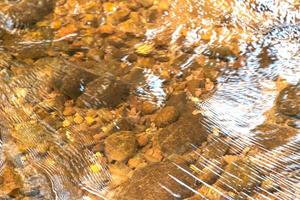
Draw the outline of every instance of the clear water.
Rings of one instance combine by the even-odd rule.
[[[0,123],[1,127],[0,154],[0,199],[119,199],[123,200],[186,199],[276,199],[289,200],[300,199],[299,148],[300,111],[299,2],[295,0],[220,0],[178,0],[159,1],[146,0],[114,1],[76,0],[57,1],[47,0],[24,0],[20,1],[0,1],[0,78]]]

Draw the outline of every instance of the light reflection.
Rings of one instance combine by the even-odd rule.
[[[163,105],[166,99],[166,94],[164,90],[164,80],[162,79],[158,76],[154,74],[153,73],[150,69],[145,69],[143,72],[145,78],[145,82],[140,85],[140,86],[136,88],[137,94],[140,97],[145,100],[153,102],[158,105],[161,106]]]

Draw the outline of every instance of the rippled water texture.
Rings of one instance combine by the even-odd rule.
[[[117,1],[75,0],[0,0],[0,199],[40,199],[75,200],[79,199],[146,200],[167,200],[171,199],[200,200],[242,199],[291,200],[300,199],[300,10],[300,0],[134,0]]]

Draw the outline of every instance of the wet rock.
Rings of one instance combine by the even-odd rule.
[[[76,104],[78,107],[87,108],[93,108],[97,109],[103,107],[115,107],[125,100],[128,97],[129,93],[129,85],[124,82],[120,80],[116,80],[111,74],[106,73],[103,77],[97,79],[89,83],[86,87],[83,94],[77,99]]]
[[[111,45],[117,48],[121,48],[128,47],[128,46],[124,40],[120,37],[113,35],[114,36],[109,36],[111,37],[107,38],[106,42],[110,45]]]
[[[16,28],[22,28],[26,26],[31,25],[41,20],[42,19],[52,11],[55,5],[55,1],[53,0],[24,0],[10,7],[5,13],[1,13],[0,20],[0,22],[4,28],[10,31],[14,30]]]
[[[152,164],[136,171],[128,182],[127,182],[121,187],[120,191],[116,193],[114,199],[125,200],[154,200],[161,199],[159,200],[181,199],[189,197],[193,195],[193,192],[180,184],[175,180],[180,180],[190,187],[194,188],[195,184],[195,180],[190,176],[186,173],[179,169],[177,166],[170,162],[166,161],[166,162]],[[184,169],[188,170],[185,166],[181,165]]]
[[[265,124],[260,126],[255,129],[257,142],[262,146],[267,149],[272,149],[280,146],[286,144],[290,139],[291,141],[292,137],[296,135],[296,133],[295,129],[287,127],[277,125],[273,124]]]
[[[123,6],[112,15],[112,19],[111,23],[116,25],[117,24],[127,20],[128,19],[130,14],[130,10],[125,6]]]
[[[228,47],[224,46],[219,46],[221,47],[214,47],[208,48],[205,52],[204,50],[203,55],[207,56],[213,59],[219,59],[227,62],[230,61],[235,60],[237,57],[233,51]]]
[[[146,78],[144,74],[145,74],[145,72],[143,68],[137,67],[133,67],[135,68],[132,68],[129,72],[124,78],[124,80],[130,83],[131,83],[132,86],[136,86],[139,85],[139,84],[144,82]]]
[[[62,127],[62,121],[58,119],[57,115],[52,115],[54,114],[50,115],[48,113],[48,116],[47,117],[43,119],[43,123],[44,123],[49,126],[56,130],[57,130]]]
[[[76,111],[73,107],[69,106],[70,107],[65,107],[64,112],[63,110],[63,115],[66,116],[71,116],[75,114],[76,112]]]
[[[112,131],[114,132],[121,131],[129,131],[133,130],[134,126],[129,120],[130,119],[124,118],[122,118],[120,119],[116,122],[114,127]]]
[[[145,25],[139,13],[135,12],[131,12],[130,17],[130,19],[126,21],[119,24],[118,26],[119,30],[127,35],[127,36],[132,37],[141,37],[144,35],[145,29]]]
[[[193,145],[197,146],[206,140],[207,136],[207,132],[201,124],[199,119],[195,117],[183,117],[176,122],[168,126],[159,132],[158,137],[158,142],[162,151],[164,155],[178,154],[182,154],[192,150],[194,148]]]
[[[213,185],[211,184],[215,183],[219,176],[223,171],[223,167],[224,168],[226,164],[224,160],[220,159],[216,160],[211,160],[211,162],[206,165],[201,171],[199,168],[197,168],[193,171],[197,172],[197,177],[201,180],[208,184]]]
[[[214,186],[202,186],[199,191],[201,195],[210,200],[225,200],[236,199],[234,194],[231,194],[225,191],[221,188]]]
[[[148,149],[145,153],[144,155],[147,161],[150,162],[160,162],[163,158],[161,151],[160,152],[159,148],[153,147],[155,148]]]
[[[135,154],[137,146],[137,142],[135,136],[132,132],[126,131],[122,131],[113,134],[105,139],[105,152],[107,156],[110,160],[122,161],[127,160]]]
[[[205,88],[205,81],[203,80],[198,80],[194,79],[187,82],[187,88],[189,92],[193,95],[196,95],[198,90],[199,91],[201,92],[201,89]]]
[[[151,114],[155,112],[158,108],[156,104],[152,102],[148,101],[146,101],[142,103],[142,113],[148,115],[146,114]]]
[[[279,187],[278,183],[275,182],[272,178],[268,177],[264,180],[263,181],[261,185],[262,189],[266,190],[267,191],[274,192],[278,191]]]
[[[224,172],[216,183],[215,185],[223,189],[224,190],[234,192],[247,192],[251,191],[258,185],[259,185],[262,180],[262,178],[259,173],[250,162],[243,160],[239,160],[237,161],[232,163],[225,167],[225,171]]]
[[[149,23],[153,23],[157,20],[161,13],[159,9],[157,8],[151,8],[147,10],[146,13],[146,18]]]
[[[183,199],[186,200],[203,200],[203,198],[199,195],[194,195],[194,196],[187,198]]]
[[[81,95],[86,85],[91,81],[98,77],[98,76],[90,72],[85,70],[74,64],[58,58],[51,58],[47,58],[39,59],[36,63],[35,61],[35,66],[45,70],[45,74],[51,74],[51,86],[59,91],[65,95],[74,99]]]
[[[281,113],[285,115],[295,117],[300,118],[300,83],[299,83],[296,85],[289,86],[282,91],[281,91],[277,100],[278,110]]]
[[[20,189],[18,188],[21,188],[21,181],[20,177],[16,174],[11,165],[8,165],[4,167],[3,172],[1,169],[1,173],[0,178],[2,178],[2,182],[0,184],[0,197],[3,195],[8,195],[15,190],[15,191]]]
[[[138,0],[138,1],[143,7],[147,8],[152,6],[154,2],[154,0]]]
[[[137,135],[137,141],[140,147],[141,146],[142,147],[147,145],[149,141],[149,138],[147,134],[146,133],[142,133],[142,134]]]
[[[187,97],[185,93],[184,92],[180,92],[182,93],[176,94],[171,95],[167,102],[166,106],[172,106],[176,107],[176,108],[180,114],[181,113],[182,113],[186,111],[185,108],[186,110]]]
[[[288,120],[287,123],[288,126],[298,129],[300,129],[300,120],[298,119],[293,118],[293,119]]]
[[[115,186],[117,186],[127,181],[131,173],[131,169],[123,163],[118,162],[109,166],[109,171],[111,172],[112,178],[112,184]]]
[[[30,191],[29,189],[25,190],[22,190],[22,192],[25,196],[30,197],[36,197],[40,196],[40,190],[37,188],[30,188]]]
[[[204,147],[203,148],[201,152],[201,156],[198,160],[199,163],[205,163],[207,159],[218,159],[225,155],[228,151],[229,147],[229,144],[226,144],[226,140],[225,142],[222,138],[218,138],[220,139],[214,141],[210,143]]]
[[[144,167],[147,165],[146,161],[143,159],[141,155],[137,154],[135,157],[131,158],[128,162],[128,166],[131,168],[135,169],[139,168]]]
[[[106,36],[110,35],[114,33],[116,28],[114,26],[110,25],[104,25],[100,26],[97,30],[97,32],[101,34],[102,36]]]
[[[75,99],[81,95],[83,91],[85,85],[96,78],[97,76],[84,70],[78,68],[74,68],[71,70],[69,70],[65,72],[62,79],[58,78],[54,78],[53,85],[54,83],[54,87],[64,94],[72,98],[73,99]]]
[[[179,115],[175,107],[171,106],[167,106],[157,113],[154,119],[154,122],[157,127],[164,127],[174,122],[178,119]]]

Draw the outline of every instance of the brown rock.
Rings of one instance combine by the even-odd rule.
[[[137,144],[135,136],[132,132],[126,131],[122,131],[113,134],[105,139],[105,152],[109,160],[123,161],[128,159],[134,155],[136,151],[137,145]]]
[[[71,116],[75,114],[76,112],[74,108],[72,107],[65,107],[64,112],[63,110],[63,115],[66,116]]]
[[[178,94],[171,95],[167,102],[166,106],[172,106],[176,107],[177,111],[181,113],[186,112],[187,97],[185,93],[183,92],[182,92]]]
[[[199,195],[194,195],[194,196],[187,198],[183,199],[186,200],[204,200],[202,199],[204,198]]]
[[[150,148],[152,149],[148,149],[145,153],[145,155],[144,155],[147,160],[147,161],[152,162],[160,162],[163,158],[161,151],[157,148]]]
[[[15,29],[16,28],[23,28],[29,25],[31,25],[41,20],[52,11],[55,5],[55,1],[53,0],[24,0],[12,5],[5,13],[1,13],[2,24],[3,28],[11,31]]]
[[[144,103],[143,101],[142,108],[142,113],[148,115],[146,114],[151,114],[155,112],[157,109],[158,108],[155,103],[149,101],[145,101]]]
[[[277,125],[273,124],[265,124],[260,126],[255,129],[256,135],[257,140],[259,144],[261,144],[264,148],[268,149],[272,149],[274,148],[285,144],[290,140],[296,135],[296,133],[295,129],[287,127]]]
[[[158,142],[161,149],[164,155],[170,155],[174,153],[177,154],[181,154],[185,153],[194,149],[193,145],[197,146],[206,140],[207,136],[207,132],[201,124],[199,119],[195,117],[185,117],[180,119],[175,123],[174,123],[160,131],[158,135]]]
[[[242,160],[238,160],[238,161],[232,163],[225,167],[225,171],[224,172],[216,183],[215,185],[223,189],[224,190],[234,192],[249,192],[253,190],[257,185],[259,185],[262,180],[262,178],[260,174],[250,162]]]
[[[211,185],[211,184],[215,183],[215,182],[218,178],[221,173],[222,173],[223,169],[226,164],[223,159],[218,159],[220,160],[212,160],[206,167],[196,173],[198,173],[197,177],[206,183]]]
[[[157,127],[164,127],[174,122],[178,119],[179,115],[179,114],[174,106],[167,106],[157,113],[154,119],[154,122]]]
[[[114,33],[115,31],[115,27],[111,25],[103,25],[99,27],[96,31],[97,32],[104,36],[106,35],[110,35]]]
[[[140,147],[141,145],[142,147],[147,145],[149,141],[148,135],[146,134],[141,134],[137,136],[137,141]]]
[[[129,121],[130,120],[126,118],[122,118],[118,120],[117,120],[115,124],[115,126],[114,126],[112,131],[114,132],[123,131],[131,131],[134,127],[134,125]]]
[[[207,160],[216,159],[218,159],[223,156],[228,152],[229,146],[226,142],[221,139],[215,141],[211,143],[210,143],[204,147],[203,148],[201,153],[201,157],[199,157],[198,162],[198,163],[202,164],[207,162]]]
[[[131,171],[131,169],[123,163],[120,163],[118,162],[114,164],[109,166],[109,170],[112,176],[112,184],[113,186],[117,186],[127,181],[130,175]]]
[[[77,99],[76,104],[78,107],[87,108],[92,108],[97,109],[103,107],[115,107],[118,105],[128,97],[129,93],[129,88],[127,84],[125,82],[118,80],[110,74],[106,73],[104,76],[91,82],[87,85],[85,90],[83,94]]]
[[[207,50],[203,52],[204,55],[209,57],[213,59],[219,59],[227,62],[228,61],[234,60],[238,57],[235,54],[229,47],[225,46],[221,46],[217,47],[211,47],[207,49]]]
[[[142,167],[147,165],[145,161],[140,155],[136,155],[136,156],[132,158],[128,161],[128,165],[129,167],[134,169]]]
[[[291,116],[295,117],[300,118],[300,83],[296,84],[298,85],[293,86],[289,86],[282,91],[281,91],[277,100],[278,110],[280,112],[285,115]]]
[[[114,199],[123,200],[168,200],[178,198],[182,199],[193,195],[193,192],[180,184],[175,180],[180,180],[190,187],[195,187],[195,180],[185,172],[180,169],[174,164],[170,162],[164,162],[160,163],[156,163],[137,170],[135,172],[129,181],[125,183],[121,187],[120,191],[116,193]],[[176,197],[171,194],[168,190],[173,192],[176,196]],[[187,167],[182,165],[184,169],[188,170]]]
[[[43,59],[41,59],[35,64],[38,66],[44,67],[48,65],[53,74],[52,81],[52,83],[53,87],[65,95],[70,97],[73,99],[75,99],[82,94],[82,88],[83,88],[91,81],[98,77],[98,76],[90,72],[85,70],[74,64],[61,59],[53,58],[47,58]]]
[[[221,188],[214,186],[208,187],[210,186],[202,186],[199,191],[201,195],[210,200],[223,200],[234,199],[232,195],[229,194]]]
[[[123,6],[113,14],[111,19],[111,23],[113,23],[115,25],[124,21],[128,19],[130,14],[130,10],[125,6]]]
[[[154,0],[138,0],[138,1],[142,6],[147,8],[152,6],[154,2]]]
[[[22,182],[20,178],[14,171],[12,166],[10,165],[8,165],[1,169],[1,173],[0,178],[1,178],[0,187],[0,197],[6,195],[7,195],[14,190],[21,188],[21,184],[20,183]]]

